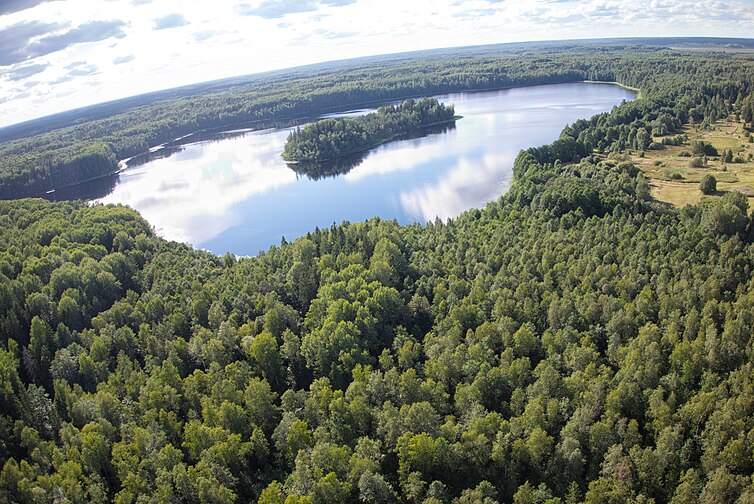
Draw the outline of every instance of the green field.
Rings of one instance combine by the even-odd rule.
[[[666,146],[661,150],[650,150],[645,152],[643,157],[634,151],[631,156],[631,161],[638,166],[649,180],[652,194],[656,199],[680,207],[701,202],[706,199],[715,199],[730,191],[740,191],[748,196],[750,205],[754,203],[754,161],[749,157],[754,155],[754,143],[749,142],[742,123],[729,119],[715,124],[705,130],[693,125],[684,126],[683,132],[688,136],[688,141],[679,146]],[[691,157],[682,156],[681,153],[690,152],[690,144],[692,140],[702,140],[713,145],[721,155],[708,158],[707,167],[695,168],[690,166]],[[704,196],[699,188],[700,179],[708,173],[716,177],[718,193],[714,195]],[[746,162],[723,163],[721,156],[724,149],[731,149],[736,157],[742,157]],[[679,174],[682,178],[674,179],[673,174]],[[661,137],[654,140],[661,141]]]

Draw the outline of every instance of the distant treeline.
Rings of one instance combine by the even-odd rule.
[[[329,118],[310,123],[302,129],[298,128],[290,133],[281,156],[288,161],[320,162],[344,157],[373,147],[400,135],[405,134],[420,128],[455,120],[454,106],[447,106],[432,98],[424,98],[418,101],[412,99],[406,100],[397,106],[390,105],[381,107],[375,112],[363,116],[347,118]]]
[[[319,67],[313,71],[295,70],[288,74],[279,73],[265,78],[254,77],[233,87],[136,106],[111,116],[0,144],[0,198],[14,198],[40,193],[64,183],[70,183],[114,171],[116,159],[123,159],[145,151],[150,147],[198,130],[225,127],[273,118],[313,117],[325,111],[348,108],[355,105],[459,91],[571,82],[586,80],[616,81],[641,88],[646,98],[682,108],[696,118],[713,118],[738,105],[749,95],[748,78],[754,66],[749,56],[721,52],[713,58],[697,53],[685,53],[639,45],[598,45],[591,43],[465,49],[406,56],[385,61],[373,60]],[[605,145],[613,139],[599,138]]]

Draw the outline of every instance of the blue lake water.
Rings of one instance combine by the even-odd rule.
[[[347,220],[353,222],[376,216],[405,223],[452,217],[498,198],[510,186],[513,161],[520,150],[554,141],[566,124],[610,110],[622,101],[635,99],[633,92],[614,85],[577,83],[436,96],[442,102],[455,105],[456,113],[463,116],[453,128],[445,128],[418,138],[398,140],[371,150],[347,173],[315,180],[292,171],[280,157],[290,127],[243,132],[180,146],[167,156],[134,166],[107,180],[93,183],[96,187],[79,187],[85,197],[105,203],[123,203],[139,211],[164,238],[184,241],[219,254],[254,255],[281,241],[281,235],[290,241],[317,227],[323,228]],[[361,108],[353,114],[369,112]]]

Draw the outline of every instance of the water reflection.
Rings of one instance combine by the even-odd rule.
[[[95,200],[111,193],[119,182],[119,174],[113,174],[103,177],[101,177],[69,186],[65,186],[58,188],[52,192],[40,196],[51,201],[64,201],[76,199]]]
[[[130,158],[124,162],[127,168],[131,168],[146,164],[157,160],[165,158],[182,151],[186,148],[178,146],[166,146],[157,148]]]
[[[305,176],[312,180],[320,180],[326,178],[333,178],[348,173],[354,168],[360,165],[368,155],[368,152],[361,152],[324,162],[305,162],[287,163],[288,167],[300,176]]]
[[[71,188],[66,194],[111,203],[124,203],[140,211],[163,237],[184,241],[220,254],[228,251],[249,256],[280,242],[281,235],[291,240],[317,227],[323,228],[344,220],[355,222],[378,216],[405,223],[451,217],[469,208],[482,206],[508,190],[514,158],[521,149],[554,141],[565,124],[606,111],[623,100],[633,98],[633,92],[611,85],[567,84],[475,93],[461,93],[436,97],[464,116],[452,127],[423,132],[416,138],[405,138],[380,146],[360,156],[314,170],[303,167],[289,168],[280,156],[291,125],[258,131],[243,129],[219,134],[210,132],[185,138],[130,163],[128,168],[117,175]]]
[[[485,155],[478,159],[470,158],[460,158],[454,166],[435,183],[414,188],[400,193],[401,202],[406,211],[416,216],[418,220],[426,222],[439,217],[443,220],[456,216],[468,208],[468,201],[478,201],[481,205],[498,197],[509,187],[512,170],[501,177],[499,171],[500,166],[505,166],[516,156],[518,151],[510,151],[506,153]]]
[[[363,163],[366,158],[374,151],[369,150],[333,160],[322,162],[304,162],[288,163],[288,167],[300,175],[304,175],[313,180],[319,180],[329,177],[335,177],[346,174]],[[456,128],[455,123],[447,123],[445,124],[428,126],[395,138],[392,142],[421,139],[432,135],[448,133]],[[345,113],[338,116],[347,116]]]
[[[175,150],[168,157],[156,152],[149,161],[137,164],[120,174],[120,184],[108,195],[100,200],[104,203],[116,202],[126,204],[139,210],[161,235],[167,238],[199,245],[213,238],[231,226],[238,224],[244,217],[233,211],[234,205],[255,195],[268,192],[276,188],[296,181],[296,174],[289,170],[280,170],[279,151],[271,146],[280,143],[281,132],[274,130],[250,135],[242,142],[236,142],[232,150],[223,142],[209,142],[169,148]],[[275,137],[272,143],[267,136]]]

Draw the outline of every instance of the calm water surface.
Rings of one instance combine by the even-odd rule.
[[[607,111],[624,100],[633,100],[635,93],[613,85],[577,83],[436,96],[442,102],[455,105],[456,112],[464,117],[452,128],[444,128],[417,138],[400,140],[378,147],[350,164],[357,165],[344,174],[313,180],[292,170],[279,157],[290,128],[253,131],[219,139],[202,141],[172,149],[171,154],[128,169],[113,177],[74,187],[72,197],[83,197],[107,203],[124,203],[138,210],[164,238],[184,241],[219,254],[229,251],[239,255],[253,255],[279,242],[284,235],[289,241],[317,227],[323,228],[347,220],[353,222],[377,216],[406,223],[452,217],[468,209],[481,206],[505,193],[511,182],[513,161],[521,149],[553,142],[566,124]],[[369,112],[361,109],[353,114]]]

